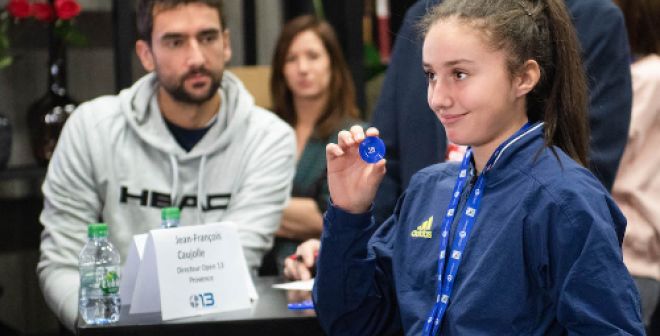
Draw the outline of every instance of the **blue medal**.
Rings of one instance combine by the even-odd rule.
[[[482,198],[487,174],[499,158],[501,152],[514,142],[526,134],[532,123],[526,123],[523,127],[503,143],[499,145],[488,161],[478,178],[474,187],[471,191],[466,202],[465,210],[462,214],[456,227],[455,235],[447,262],[447,253],[448,239],[455,213],[459,204],[461,195],[468,181],[468,174],[472,157],[472,149],[468,148],[464,156],[450,201],[441,226],[441,237],[439,250],[437,280],[436,301],[425,323],[423,334],[431,336],[438,334],[441,323],[448,306],[457,272],[480,207],[480,203]],[[532,130],[543,124],[539,123]]]
[[[373,136],[369,136],[362,141],[359,146],[359,152],[363,160],[368,163],[373,164],[378,162],[384,158],[385,154],[386,148],[382,140],[378,137]]]

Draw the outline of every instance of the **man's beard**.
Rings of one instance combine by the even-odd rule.
[[[214,76],[211,72],[203,68],[201,69],[192,70],[185,74],[178,83],[170,83],[163,81],[158,75],[160,85],[171,95],[174,100],[184,103],[200,105],[210,100],[214,97],[221,85],[222,73],[218,76]],[[211,84],[207,93],[201,96],[194,96],[187,92],[184,86],[185,80],[189,77],[198,74],[208,75],[211,79]]]

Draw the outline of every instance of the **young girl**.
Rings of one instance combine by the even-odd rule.
[[[562,0],[445,0],[424,19],[423,65],[428,78],[428,102],[454,143],[471,146],[461,164],[438,164],[417,172],[389,220],[377,228],[371,216],[372,200],[385,171],[385,160],[371,166],[361,161],[356,148],[366,135],[358,125],[339,133],[338,144],[327,145],[328,179],[332,203],[326,214],[314,296],[319,321],[329,335],[383,335],[403,331],[409,335],[582,335],[643,334],[637,291],[621,259],[620,245],[625,228],[625,219],[600,183],[585,169],[588,135],[586,120],[587,93],[577,40]],[[378,136],[377,129],[367,131],[366,136]]]

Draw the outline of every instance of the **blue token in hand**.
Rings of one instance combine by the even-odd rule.
[[[378,162],[385,157],[386,148],[383,142],[380,138],[373,136],[369,136],[362,141],[359,146],[359,152],[363,160],[368,163],[372,164]]]

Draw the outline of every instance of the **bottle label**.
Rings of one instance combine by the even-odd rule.
[[[88,288],[100,289],[104,295],[116,294],[119,290],[119,266],[95,267],[91,267],[85,267],[81,268],[81,287]]]

